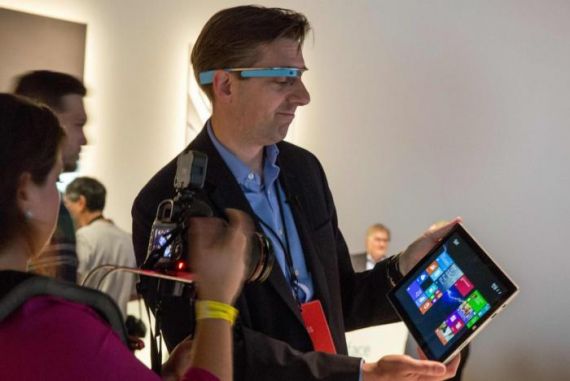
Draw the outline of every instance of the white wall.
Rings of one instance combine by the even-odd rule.
[[[567,269],[570,265],[564,240],[569,224],[570,153],[568,149],[570,110],[570,2],[561,0],[445,1],[309,1],[257,2],[292,8],[306,13],[315,28],[314,40],[308,39],[304,53],[310,70],[306,78],[313,102],[298,113],[294,140],[317,154],[325,165],[338,208],[342,229],[353,252],[363,249],[362,236],[367,224],[382,220],[394,230],[393,250],[401,249],[433,221],[458,215],[521,286],[521,296],[476,340],[465,380],[558,380],[570,378],[570,367],[566,361],[570,347]],[[84,151],[82,172],[101,178],[111,193],[107,213],[126,229],[130,226],[130,206],[135,195],[149,177],[183,147],[187,47],[209,16],[217,10],[240,2],[212,1],[0,0],[0,5],[89,24],[85,80],[91,91],[88,103],[91,119],[88,132],[93,144]]]

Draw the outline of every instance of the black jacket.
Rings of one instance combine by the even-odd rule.
[[[275,265],[268,280],[261,284],[246,284],[236,304],[241,314],[236,324],[234,373],[236,380],[358,380],[360,359],[348,357],[345,331],[399,320],[385,296],[389,288],[385,265],[379,264],[374,270],[357,274],[353,271],[346,243],[338,227],[336,211],[323,169],[313,154],[286,141],[277,144],[279,149],[278,165],[281,169],[279,178],[291,207],[302,244],[307,264],[315,285],[315,297],[322,302],[338,355],[325,354],[312,351],[312,345],[287,282],[279,266]],[[249,204],[237,182],[212,143],[205,127],[189,147],[207,154],[209,159],[204,192],[218,214],[226,208],[236,208],[252,214]],[[132,209],[134,246],[139,264],[144,261],[151,227],[159,201],[174,196],[173,183],[177,160],[173,160],[157,173],[145,186],[136,198]],[[171,347],[184,338],[191,330],[190,308],[179,301],[171,300],[162,303],[163,317],[163,331],[167,345]]]

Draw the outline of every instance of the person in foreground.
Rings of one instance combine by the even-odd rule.
[[[234,376],[237,380],[275,381],[306,380],[349,381],[404,380],[441,380],[453,376],[459,362],[459,357],[447,365],[400,355],[386,356],[376,362],[364,363],[361,358],[348,356],[345,331],[398,321],[398,317],[386,298],[386,293],[460,220],[456,218],[440,229],[428,231],[400,255],[393,256],[377,264],[372,270],[354,273],[346,243],[338,226],[336,208],[321,164],[313,154],[302,148],[283,141],[298,108],[308,104],[311,99],[302,79],[303,72],[307,70],[302,51],[303,41],[311,26],[304,15],[291,10],[253,6],[239,6],[220,11],[211,17],[200,33],[192,51],[191,60],[196,78],[213,104],[213,114],[188,148],[208,155],[208,166],[201,194],[219,216],[229,207],[245,211],[255,220],[257,229],[271,240],[276,261],[266,282],[246,284],[235,304],[241,315],[235,329]],[[176,171],[175,159],[158,172],[143,188],[133,203],[133,240],[138,264],[144,263],[151,230],[159,203],[174,196],[173,182]],[[161,326],[167,346],[172,347],[191,332],[191,324],[178,318],[191,314],[188,302],[180,298],[160,305]],[[156,305],[152,293],[146,292],[145,299]],[[312,334],[318,330],[323,336]]]
[[[159,380],[158,376],[136,359],[111,328],[87,305],[48,295],[40,295],[26,300],[23,305],[0,320],[0,380]],[[50,110],[13,95],[0,94],[0,219],[0,285],[12,274],[25,272],[27,261],[36,257],[48,242],[55,229],[61,197],[55,185],[63,167],[61,146],[65,133]],[[183,342],[172,354],[165,366],[162,378],[166,380],[232,380],[232,325],[238,312],[231,306],[240,290],[244,276],[248,236],[252,230],[249,218],[239,211],[227,210],[229,222],[213,218],[192,219],[189,224],[188,236],[191,266],[197,274],[198,306],[196,335],[193,343]],[[111,300],[108,296],[96,292],[98,296]],[[67,282],[67,287],[80,288]]]

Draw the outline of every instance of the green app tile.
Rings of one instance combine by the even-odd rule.
[[[467,301],[471,306],[475,312],[478,312],[485,307],[488,303],[480,293],[477,289],[468,297]]]
[[[466,324],[467,328],[471,328],[475,323],[477,323],[480,318],[478,318],[480,317],[476,315]]]

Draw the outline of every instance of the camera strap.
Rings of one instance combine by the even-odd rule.
[[[149,306],[146,302],[145,305],[149,321],[150,339],[151,363],[151,368],[156,374],[160,375],[162,372],[162,337],[160,329],[160,305],[157,306],[155,317],[155,328],[153,329],[152,319],[150,310]]]
[[[280,237],[271,226],[267,223],[254,212],[255,217],[259,222],[262,225],[266,228],[277,241],[283,250],[289,276],[290,285],[292,289],[295,298],[299,307],[301,307],[302,303],[301,291],[299,286],[299,282],[296,271],[295,271],[293,259],[290,250],[289,239],[287,227],[284,215],[282,202],[283,202],[280,190],[278,183],[275,183],[275,192],[277,196],[280,217],[282,225],[285,241],[283,242]]]

